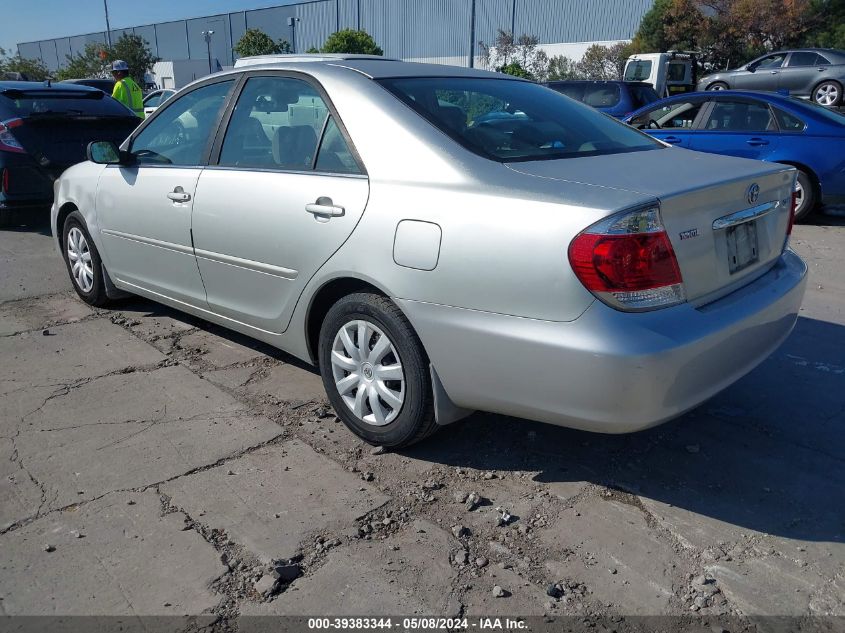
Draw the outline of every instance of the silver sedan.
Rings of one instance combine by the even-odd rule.
[[[144,296],[264,341],[318,366],[330,401],[345,424],[368,442],[394,447],[410,444],[478,409],[600,432],[633,432],[676,417],[727,387],[762,361],[786,338],[795,323],[805,284],[806,266],[788,247],[796,172],[787,166],[692,152],[668,146],[557,93],[530,82],[474,70],[347,56],[269,62],[215,74],[182,90],[147,119],[120,148],[106,142],[90,145],[89,161],[68,169],[57,183],[51,225],[75,289],[83,300],[99,307],[126,293]]]

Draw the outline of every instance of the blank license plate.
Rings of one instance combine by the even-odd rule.
[[[759,254],[756,221],[751,221],[728,228],[726,234],[728,250],[729,270],[732,275],[758,261]]]

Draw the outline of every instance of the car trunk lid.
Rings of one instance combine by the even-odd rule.
[[[795,172],[791,167],[669,148],[657,150],[558,160],[509,163],[508,168],[531,176],[588,184],[638,193],[659,201],[662,219],[676,255],[683,278],[687,299],[695,305],[702,305],[725,295],[757,278],[771,267],[784,250]]]

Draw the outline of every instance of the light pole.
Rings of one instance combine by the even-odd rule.
[[[211,50],[210,45],[212,36],[215,32],[212,30],[205,31],[201,31],[207,45],[207,52],[208,60],[209,74],[213,73],[212,66]]]
[[[288,17],[288,24],[291,28],[292,46],[292,51],[294,54],[297,52],[296,43],[296,25],[301,19],[297,17]]]
[[[112,43],[111,39],[109,19],[107,0],[104,0],[105,18],[107,30],[106,32],[107,38],[107,43],[110,49],[112,47]]]

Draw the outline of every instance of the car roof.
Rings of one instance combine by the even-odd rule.
[[[482,70],[439,64],[408,62],[378,56],[358,55],[283,55],[252,57],[256,62],[237,66],[223,74],[239,73],[253,70],[270,69],[307,71],[319,66],[342,68],[354,71],[373,79],[424,77],[467,77],[494,78],[519,81],[526,81],[509,75]]]
[[[35,82],[13,81],[0,81],[0,92],[14,90],[18,91],[33,92],[41,90],[53,92],[61,91],[76,92],[103,92],[96,88],[82,84],[72,83],[63,84],[62,82]]]

